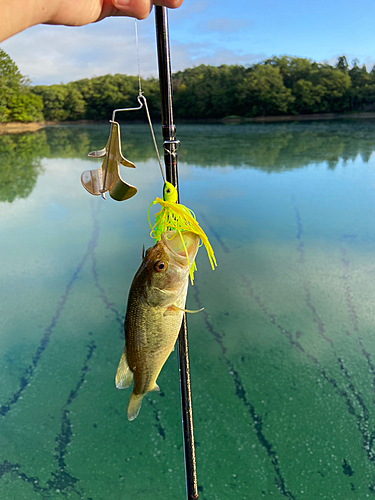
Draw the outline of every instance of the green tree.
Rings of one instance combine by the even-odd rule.
[[[20,72],[12,59],[0,48],[0,122],[21,121],[39,121],[43,120],[42,107],[42,98],[33,95],[29,87],[29,82]]]
[[[43,103],[40,97],[35,95],[30,92],[21,92],[15,95],[9,99],[9,110],[8,121],[13,122],[32,122],[43,121],[44,117],[42,112],[43,108]]]
[[[357,58],[352,61],[352,66],[348,71],[351,81],[351,88],[349,93],[350,97],[350,106],[352,110],[362,111],[374,109],[374,91],[373,87],[375,83],[374,74],[368,73],[365,65],[359,66],[359,62]]]
[[[84,118],[85,114],[86,104],[80,92],[71,83],[66,85],[62,84],[58,85],[44,86],[37,86],[33,87],[33,92],[42,98],[43,102],[43,108],[44,116],[46,120],[56,121],[75,120]]]
[[[204,119],[207,118],[222,118],[229,115],[235,114],[239,114],[239,108],[237,87],[246,72],[245,68],[241,66],[234,66],[222,65],[218,67],[203,65],[178,72],[174,75],[174,100],[176,116],[184,118]]]
[[[296,58],[288,56],[274,57],[265,61],[266,65],[279,69],[286,88],[291,89],[293,97],[295,98],[294,103],[290,110],[294,113],[322,113],[326,112],[343,111],[350,108],[349,97],[348,90],[351,84],[351,80],[345,69],[347,66],[347,61],[345,56],[340,57],[335,68],[327,64],[320,64],[304,58]]]
[[[24,80],[16,65],[8,55],[0,48],[0,122],[10,121],[8,119],[10,113],[9,106],[9,101],[14,95],[19,92]]]
[[[339,56],[336,64],[336,68],[341,70],[344,71],[348,71],[349,67],[347,59],[345,55],[341,56]]]
[[[352,68],[348,71],[351,81],[352,87],[360,87],[370,83],[372,79],[372,75],[367,72],[367,67],[363,64],[361,68],[358,63],[359,63],[358,59],[354,59],[352,62]]]
[[[82,97],[86,103],[86,110],[85,117],[88,119],[101,120],[106,120],[110,119],[114,109],[132,107],[138,106],[136,98],[138,94],[138,77],[117,74],[115,75],[109,75],[73,82],[72,85],[81,93]],[[121,117],[126,120],[135,118],[134,114],[130,117],[124,113]]]
[[[294,111],[297,113],[311,113],[318,112],[322,111],[322,99],[324,96],[324,88],[320,85],[315,85],[310,81],[301,79],[294,83],[293,90],[293,94],[295,98],[294,107]]]
[[[286,88],[292,89],[296,82],[301,79],[308,81],[311,73],[318,65],[311,60],[304,58],[300,58],[288,56],[274,57],[263,62],[263,65],[270,66],[279,70]]]
[[[317,92],[321,93],[320,106],[315,112],[341,112],[346,110],[348,106],[347,97],[351,84],[350,76],[346,73],[331,66],[327,65],[320,65],[310,74],[310,80],[315,87]]]
[[[238,86],[238,90],[240,95],[240,104],[243,110],[244,116],[259,116],[287,114],[294,101],[291,90],[284,86],[283,79],[279,68],[266,64],[258,64],[249,69],[246,76]]]

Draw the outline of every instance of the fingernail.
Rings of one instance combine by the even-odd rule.
[[[132,0],[114,0],[114,2],[115,6],[121,10],[124,9],[128,8],[131,3]]]
[[[148,6],[148,1],[143,2],[139,2],[139,0],[113,0],[114,5],[128,16],[134,17],[138,19],[143,19],[147,17],[149,13]]]

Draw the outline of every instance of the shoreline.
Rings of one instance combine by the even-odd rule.
[[[177,119],[177,121],[182,124],[192,123],[209,124],[215,123],[220,124],[264,123],[277,123],[288,122],[311,121],[339,120],[352,119],[375,119],[375,112],[362,112],[358,113],[337,113],[294,115],[266,116],[256,117],[251,118],[236,116],[231,116],[220,119],[199,119],[195,120]],[[91,125],[107,123],[107,121],[83,120],[69,121],[53,122],[49,121],[43,122],[30,122],[26,123],[18,122],[0,123],[0,135],[5,134],[14,134],[28,132],[35,132],[41,129],[52,126],[74,126]],[[128,122],[129,123],[141,123],[138,121]]]
[[[322,113],[298,115],[263,116],[250,118],[244,117],[227,117],[220,120],[223,123],[259,123],[283,122],[306,121],[340,120],[347,119],[375,119],[375,112],[362,112],[358,113]]]
[[[34,122],[25,123],[15,122],[10,122],[8,123],[0,123],[0,135],[5,134],[13,134],[27,132],[34,132],[40,129],[45,127],[44,123]]]

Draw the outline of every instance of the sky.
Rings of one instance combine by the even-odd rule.
[[[179,9],[169,11],[169,19],[172,71],[176,71],[202,64],[239,64],[247,66],[275,55],[286,55],[310,58],[316,61],[334,63],[339,55],[346,55],[349,62],[356,58],[370,70],[375,63],[375,30],[373,24],[375,17],[375,0],[283,0],[185,0]],[[61,83],[108,74],[121,73],[131,75],[137,75],[137,53],[133,18],[115,17],[84,27],[70,27],[41,25],[30,28],[1,43],[0,47],[8,53],[18,66],[22,74],[29,77],[33,85]],[[142,77],[157,76],[157,67],[154,16],[152,12],[147,19],[138,22],[140,72]]]

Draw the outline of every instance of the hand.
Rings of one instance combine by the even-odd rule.
[[[48,5],[48,9],[50,12],[50,18],[44,23],[53,24],[60,24],[72,26],[78,26],[98,21],[110,16],[125,16],[134,17],[138,19],[145,19],[149,14],[153,5],[164,6],[170,8],[176,8],[180,6],[183,0],[49,0]],[[51,12],[51,5],[54,6]]]
[[[2,12],[0,24],[0,42],[11,36],[31,26],[42,23],[47,24],[55,24],[73,26],[80,26],[98,21],[110,16],[127,16],[142,19],[146,18],[150,12],[153,5],[158,5],[173,8],[177,8],[181,5],[183,0],[0,0],[0,12]]]

